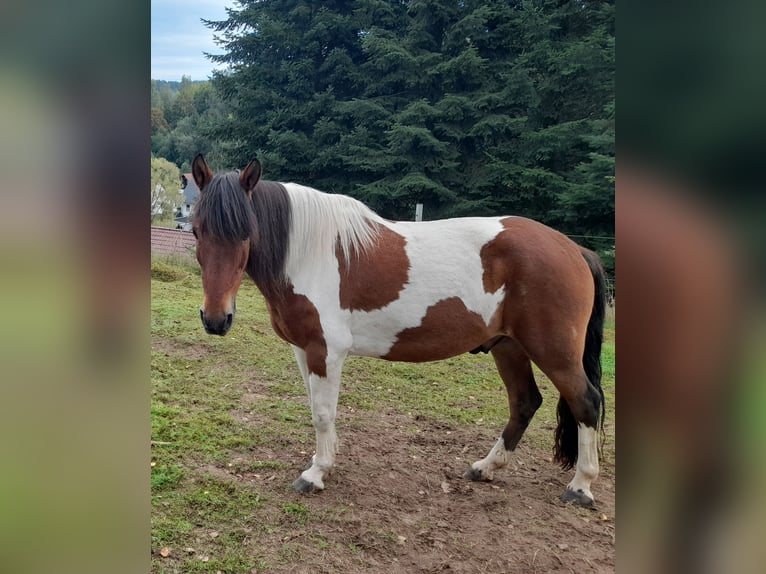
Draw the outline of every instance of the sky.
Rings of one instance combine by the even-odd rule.
[[[216,66],[204,56],[203,52],[214,53],[223,52],[213,41],[213,31],[205,27],[199,19],[220,20],[226,19],[225,7],[234,7],[234,0],[151,0],[151,78],[155,79],[180,81],[183,75],[190,76],[192,80],[207,80]]]

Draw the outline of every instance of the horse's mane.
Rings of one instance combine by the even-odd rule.
[[[289,244],[288,265],[305,267],[326,260],[326,253],[335,253],[337,247],[342,253],[346,264],[350,263],[354,254],[358,255],[371,247],[379,233],[379,226],[385,220],[358,200],[344,195],[324,193],[314,189],[293,183],[284,184],[291,203],[291,235]]]

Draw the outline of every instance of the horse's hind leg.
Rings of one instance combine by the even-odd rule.
[[[597,478],[599,470],[597,429],[599,425],[603,400],[601,392],[591,383],[581,365],[573,365],[570,369],[563,371],[551,371],[548,375],[561,393],[558,408],[558,426],[556,430],[556,443],[553,457],[566,469],[575,467],[575,474],[561,497],[562,501],[572,501],[587,507],[593,506],[594,498],[590,489],[591,483]]]
[[[510,411],[510,418],[501,436],[485,458],[474,463],[465,474],[466,478],[477,481],[492,479],[494,470],[505,466],[509,460],[509,453],[515,449],[530,421],[542,402],[542,397],[535,382],[530,360],[520,345],[513,339],[503,338],[492,348],[491,352],[507,391]]]

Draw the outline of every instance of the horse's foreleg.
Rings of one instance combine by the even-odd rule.
[[[309,394],[313,422],[316,434],[316,450],[311,464],[292,485],[296,491],[309,493],[324,489],[324,480],[329,474],[333,467],[337,443],[335,429],[335,422],[340,381],[344,355],[332,361],[327,360],[325,377],[307,370]]]

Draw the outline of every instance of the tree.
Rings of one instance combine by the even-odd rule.
[[[425,219],[454,216],[515,214],[531,217],[553,226],[606,255],[613,247],[614,225],[613,175],[614,167],[614,1],[577,0],[427,0],[393,1],[242,0],[224,21],[206,23],[217,32],[223,54],[210,57],[230,70],[214,74],[213,84],[230,112],[210,124],[207,134],[220,152],[221,164],[236,168],[258,155],[269,178],[304,182],[324,190],[353,194],[388,218],[412,218],[415,203],[425,203]]]
[[[151,157],[151,178],[150,182],[151,192],[151,223],[172,220],[176,208],[179,204],[181,199],[180,188],[180,173],[177,166],[163,158]]]
[[[217,164],[223,156],[219,149],[231,146],[230,137],[218,137],[213,134],[214,130],[224,128],[230,116],[228,108],[209,81],[195,82],[185,75],[181,82],[160,82],[152,79],[152,102],[158,104],[151,109],[151,123],[152,155],[168,159],[187,172],[190,168],[190,162],[196,154],[203,153],[212,163]]]

